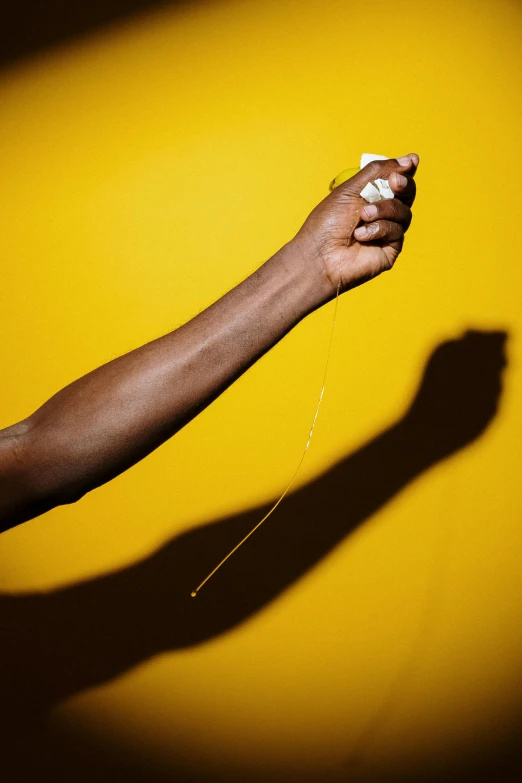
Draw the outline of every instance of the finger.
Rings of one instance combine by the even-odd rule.
[[[416,193],[416,183],[412,176],[394,171],[389,175],[389,184],[396,198],[405,204],[411,207],[415,199]]]
[[[363,207],[360,212],[360,218],[364,221],[368,223],[380,220],[389,220],[401,224],[406,231],[409,227],[412,219],[412,214],[411,209],[407,205],[397,198],[392,199],[390,198]]]
[[[406,170],[414,176],[419,165],[420,159],[417,153],[409,153],[408,155],[400,157],[396,159],[398,163],[401,167],[408,167]]]
[[[391,243],[403,238],[404,234],[404,229],[402,225],[391,221],[381,220],[367,224],[356,229],[354,233],[355,238],[359,241],[368,241],[381,240]]]

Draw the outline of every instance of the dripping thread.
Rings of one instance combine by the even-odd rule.
[[[318,416],[324,394],[331,352],[336,321],[341,284],[341,277],[342,259],[339,266],[338,281],[334,309],[328,347],[322,384],[320,393],[305,447],[296,469],[291,479],[283,493],[275,503],[265,515],[249,532],[215,567],[198,586],[195,590],[191,592],[191,597],[196,597],[201,589],[229,559],[261,526],[274,512],[288,493],[292,486],[301,468],[310,445],[315,426]],[[358,223],[358,210],[357,212],[357,219],[349,234],[346,249],[350,248],[353,233]]]

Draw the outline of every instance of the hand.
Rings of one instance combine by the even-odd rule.
[[[419,161],[418,154],[412,153],[402,158],[372,162],[351,178],[337,188],[313,210],[294,239],[304,248],[307,257],[320,264],[325,275],[327,298],[335,296],[340,278],[341,290],[345,291],[372,279],[384,271],[391,269],[402,248],[405,233],[412,220],[411,207],[415,198],[416,188],[414,178]],[[365,185],[378,178],[388,179],[396,198],[383,200],[374,204],[369,204],[359,195]],[[363,225],[356,229],[361,220]]]

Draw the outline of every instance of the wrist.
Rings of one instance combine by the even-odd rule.
[[[319,256],[310,246],[305,237],[298,234],[287,243],[271,260],[275,260],[288,281],[297,305],[302,311],[302,318],[333,299],[337,290],[328,276],[324,264]]]

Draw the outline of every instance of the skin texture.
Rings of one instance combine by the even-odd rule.
[[[403,158],[373,162],[330,194],[313,210],[295,237],[247,279],[183,327],[102,366],[61,390],[28,418],[0,432],[0,532],[60,505],[74,502],[89,491],[112,479],[158,447],[200,412],[307,315],[336,296],[338,287],[342,293],[392,268],[402,248],[405,230],[410,226],[418,156],[413,153]],[[369,205],[358,195],[366,183],[379,177],[388,179],[396,198]]]

